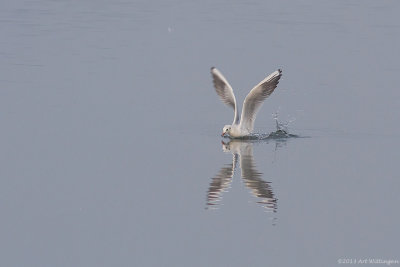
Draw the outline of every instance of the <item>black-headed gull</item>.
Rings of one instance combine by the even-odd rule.
[[[277,86],[282,75],[282,70],[280,69],[272,73],[253,88],[246,97],[244,101],[240,121],[236,101],[232,88],[220,71],[214,67],[211,67],[211,72],[215,89],[223,102],[234,109],[234,119],[232,125],[225,125],[223,129],[222,136],[228,134],[232,137],[243,137],[251,134],[254,128],[254,124],[256,117],[258,111],[262,105],[264,100],[272,93]]]

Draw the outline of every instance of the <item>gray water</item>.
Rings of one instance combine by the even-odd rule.
[[[400,59],[398,53],[400,42],[400,3],[396,1],[197,1],[51,1],[47,0],[25,1],[3,0],[0,5],[0,156],[0,252],[1,266],[337,266],[340,259],[368,259],[399,260],[400,146],[399,112],[400,108]],[[213,65],[222,71],[233,87],[239,104],[253,86],[274,70],[282,67],[283,75],[277,89],[267,100],[257,116],[256,131],[265,135],[275,131],[274,113],[282,124],[288,123],[287,131],[300,138],[271,138],[258,142],[230,142],[220,137],[222,127],[232,121],[233,112],[221,103],[212,86],[210,69]]]

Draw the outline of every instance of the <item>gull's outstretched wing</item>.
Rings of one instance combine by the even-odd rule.
[[[277,86],[279,82],[279,80],[282,75],[282,71],[283,70],[279,69],[268,76],[251,90],[248,95],[247,95],[243,104],[242,115],[241,114],[240,125],[241,129],[247,130],[248,132],[252,132],[254,128],[254,122],[258,111],[262,105],[264,100],[272,93]]]
[[[214,67],[212,67],[211,70],[213,81],[214,86],[217,93],[223,102],[227,105],[233,108],[235,113],[234,116],[233,124],[238,124],[239,122],[239,116],[237,111],[236,100],[232,88],[220,71]]]

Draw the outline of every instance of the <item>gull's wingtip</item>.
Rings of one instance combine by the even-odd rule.
[[[275,75],[273,76],[278,77],[280,78],[282,75],[282,70],[280,67],[278,70],[274,72]]]
[[[212,75],[222,76],[220,75],[222,75],[217,68],[213,66],[210,71]]]
[[[278,69],[269,75],[266,79],[267,80],[274,77],[279,77],[279,79],[282,75],[282,70],[283,69],[279,68]]]

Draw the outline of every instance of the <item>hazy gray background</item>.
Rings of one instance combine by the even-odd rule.
[[[45,1],[25,1],[3,0],[0,4],[0,215],[0,259],[2,266],[336,266],[339,258],[366,258],[399,259],[400,190],[399,159],[400,154],[399,93],[400,2],[396,1],[187,1]],[[272,113],[279,111],[279,121],[288,122],[291,133],[309,137],[253,144],[255,168],[270,186],[277,200],[276,212],[266,212],[242,180],[239,169],[215,209],[207,209],[207,194],[210,184],[221,168],[233,162],[231,153],[223,153],[220,134],[223,125],[232,122],[233,112],[221,103],[213,89],[209,71],[212,66],[218,67],[233,85],[239,104],[252,87],[277,68],[283,68],[283,76],[278,88],[261,109],[256,122],[257,131],[267,133],[275,129]]]

